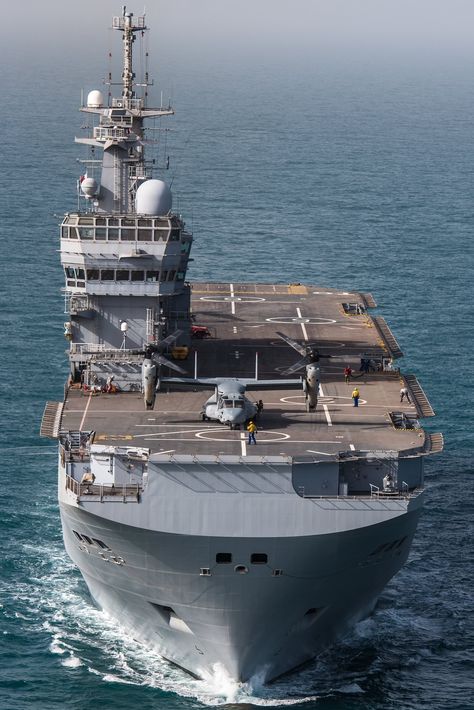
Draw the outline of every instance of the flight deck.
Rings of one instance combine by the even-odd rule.
[[[418,418],[434,414],[416,378],[399,374],[395,360],[403,354],[383,318],[369,316],[368,310],[376,306],[371,295],[299,284],[192,283],[192,323],[208,328],[209,337],[193,340],[187,359],[178,361],[190,378],[207,377],[278,379],[298,359],[298,355],[276,332],[282,333],[299,343],[316,346],[320,354],[321,381],[317,409],[311,413],[306,411],[304,394],[301,388],[254,390],[245,394],[253,401],[263,400],[264,409],[257,419],[256,445],[248,445],[245,425],[234,431],[217,421],[202,421],[203,404],[213,391],[162,383],[152,409],[146,410],[141,392],[89,392],[75,384],[68,389],[59,427],[67,431],[93,431],[95,444],[149,448],[152,454],[177,455],[205,455],[314,457],[319,459],[342,452],[393,451],[405,455],[431,451],[434,442],[420,427]],[[360,392],[359,407],[354,407],[351,393],[356,385]],[[400,402],[400,390],[407,386],[410,401]],[[344,370],[349,365],[354,372],[349,382],[345,383]],[[361,369],[361,361],[366,361],[368,372]],[[123,360],[128,360],[124,349]]]

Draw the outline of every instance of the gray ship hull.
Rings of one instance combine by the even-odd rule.
[[[164,533],[117,524],[63,503],[61,513],[66,549],[81,571],[96,604],[114,618],[138,641],[155,649],[164,657],[198,677],[205,677],[221,667],[233,680],[246,681],[255,676],[267,682],[309,660],[357,621],[369,614],[384,586],[406,561],[419,516],[420,507],[419,500],[412,510],[384,522],[338,533],[282,538],[217,538]],[[216,566],[205,576],[196,573],[196,560],[214,557],[214,550],[232,549],[234,561],[246,561],[255,550],[267,549],[280,574],[268,565],[247,565],[248,573],[236,573],[234,564]],[[112,549],[98,554],[76,539],[74,531],[100,539],[113,540]]]

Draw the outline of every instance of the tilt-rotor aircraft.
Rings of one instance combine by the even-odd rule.
[[[289,379],[267,380],[236,378],[191,378],[163,377],[160,382],[190,387],[214,388],[214,392],[204,404],[201,413],[203,421],[209,420],[216,421],[228,426],[232,429],[238,429],[243,424],[257,414],[257,405],[245,396],[246,392],[252,390],[301,388],[303,384],[302,379]]]

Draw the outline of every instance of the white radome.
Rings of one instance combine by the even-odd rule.
[[[93,90],[88,93],[87,99],[87,108],[99,108],[103,107],[104,103],[103,94],[98,90]]]
[[[141,184],[137,190],[135,204],[136,213],[141,214],[162,216],[168,214],[172,206],[172,194],[170,189],[164,181],[155,179],[150,179]]]
[[[84,194],[86,198],[90,199],[96,195],[98,191],[98,185],[95,179],[86,177],[82,180],[81,185],[81,190],[83,194]]]

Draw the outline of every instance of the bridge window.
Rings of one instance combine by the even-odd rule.
[[[119,233],[118,229],[110,229],[109,227],[108,232],[108,240],[113,241],[117,241],[119,237]]]
[[[86,240],[92,240],[94,237],[94,230],[93,228],[89,228],[81,227],[79,230],[79,234],[81,239]]]
[[[152,241],[152,234],[151,230],[147,229],[140,229],[138,233],[138,240],[141,241]]]
[[[102,228],[96,228],[95,233],[95,239],[98,241],[105,241],[106,239],[106,230]]]
[[[183,281],[185,276],[184,272],[182,271],[178,271],[176,276],[176,280],[179,281]]]
[[[142,270],[132,270],[131,273],[131,281],[134,282],[143,282],[144,280],[144,271]]]
[[[101,270],[101,281],[113,281],[114,279],[114,270],[109,269],[107,270]]]
[[[125,270],[121,269],[116,271],[116,281],[129,281],[130,275],[130,274],[129,270]]]
[[[88,269],[86,273],[87,273],[87,280],[90,281],[98,281],[99,279],[100,273],[98,269]]]
[[[159,272],[157,271],[147,271],[146,274],[146,281],[149,282],[155,282],[159,281]]]
[[[168,274],[168,281],[174,281],[176,272],[175,270],[170,270]]]
[[[124,241],[134,241],[135,239],[135,231],[130,229],[122,229],[121,232],[121,240]]]

